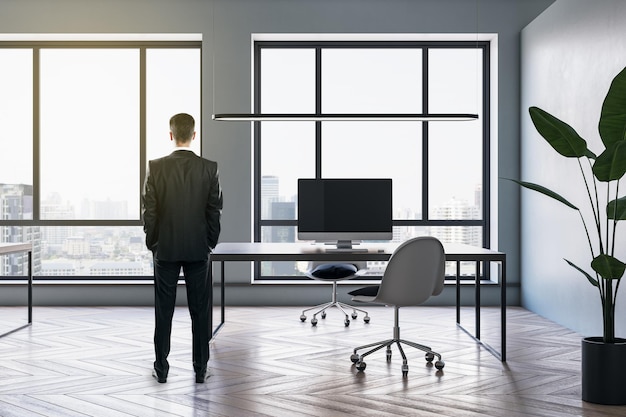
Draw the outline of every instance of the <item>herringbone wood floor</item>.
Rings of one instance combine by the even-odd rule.
[[[391,362],[386,362],[384,350],[368,356],[366,372],[358,373],[349,358],[353,347],[391,337],[392,308],[370,307],[371,323],[365,324],[360,316],[346,328],[339,310],[334,309],[315,327],[299,320],[301,309],[294,307],[227,307],[226,325],[211,344],[210,377],[204,385],[194,383],[190,354],[190,325],[186,309],[178,308],[173,331],[170,375],[166,384],[159,384],[151,376],[153,310],[141,307],[35,307],[33,326],[0,338],[0,417],[56,416],[285,416],[360,416],[507,416],[625,416],[626,407],[597,406],[580,400],[580,336],[521,308],[508,308],[508,362],[503,364],[456,327],[453,307],[418,307],[401,309],[401,337],[427,344],[442,354],[447,366],[441,373],[426,365],[422,353],[406,349],[410,368],[407,379],[402,377],[400,356],[395,348]],[[1,307],[0,312],[0,335],[8,330],[4,327],[25,321],[25,308]],[[483,316],[484,339],[497,346],[497,312],[492,310]],[[463,322],[471,322],[470,312],[464,312]]]

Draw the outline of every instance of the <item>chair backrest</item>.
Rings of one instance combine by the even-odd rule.
[[[373,301],[378,303],[399,306],[419,305],[433,295],[438,295],[443,290],[445,275],[445,256],[443,246],[438,239],[428,236],[424,236],[411,239],[401,244],[394,252],[390,258],[382,279],[381,284],[376,297]]]

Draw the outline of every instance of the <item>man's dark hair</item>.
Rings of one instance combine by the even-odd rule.
[[[175,115],[170,118],[170,129],[176,142],[185,143],[191,141],[194,132],[195,124],[194,118],[190,115],[185,113],[180,113]]]

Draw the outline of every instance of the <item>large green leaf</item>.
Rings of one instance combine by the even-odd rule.
[[[541,109],[533,106],[528,109],[531,119],[537,130],[548,143],[561,155],[567,157],[578,157],[589,156],[590,152],[587,148],[587,143],[571,126]]]
[[[547,196],[552,198],[560,202],[573,209],[578,210],[578,208],[563,197],[556,193],[543,186],[533,183],[511,179],[509,180],[514,182],[525,188],[536,191]]]
[[[620,279],[623,275],[626,269],[626,265],[617,259],[609,255],[605,254],[601,254],[596,257],[592,260],[591,265],[592,269],[605,279]]]
[[[622,197],[612,201],[608,203],[606,208],[607,218],[609,219],[622,220],[626,220],[626,197]]]
[[[593,165],[593,173],[598,180],[606,182],[620,179],[626,172],[626,140],[611,144],[607,149],[598,156]]]
[[[588,149],[587,149],[584,155],[585,156],[591,159],[594,159],[594,161],[597,157],[593,152]]]
[[[598,287],[599,287],[599,284],[597,280],[591,276],[585,271],[568,260],[566,259],[564,260],[571,266],[583,274],[593,286]]]
[[[613,79],[602,106],[599,124],[598,126],[600,135],[605,146],[607,148],[616,143],[626,139],[626,67]]]

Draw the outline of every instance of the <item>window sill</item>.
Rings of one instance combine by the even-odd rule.
[[[77,280],[57,279],[35,280],[33,282],[33,286],[58,285],[153,285],[153,279],[138,279],[126,280],[104,279],[97,279],[87,280],[83,279]],[[28,280],[0,280],[0,286],[5,285],[28,285]]]
[[[332,281],[309,280],[303,279],[301,280],[255,280],[250,283],[253,285],[330,285]],[[338,285],[379,285],[382,280],[346,280],[337,282]],[[461,285],[475,285],[475,279],[463,279],[459,281]],[[480,285],[498,285],[498,281],[486,280],[480,280]],[[456,279],[445,279],[444,285],[448,286],[452,285],[456,285]],[[214,284],[219,283],[217,280]]]
[[[33,280],[33,286],[56,285],[123,285],[153,285],[154,280],[151,278],[146,279],[129,279],[125,280],[107,279],[85,279],[75,280],[59,279]],[[327,282],[314,280],[304,280],[260,280],[252,281],[249,285],[331,285],[330,281]],[[365,286],[370,285],[379,285],[381,280],[348,280],[346,281],[339,281],[337,285]],[[8,286],[27,285],[28,281],[24,279],[22,280],[0,280],[0,286],[6,285]],[[469,285],[473,286],[476,282],[472,279],[465,279],[460,281],[460,285],[464,286]],[[480,285],[498,285],[498,282],[487,280],[481,280]],[[456,279],[446,279],[443,285],[448,286],[456,285]],[[245,283],[227,283],[226,286],[245,286]],[[215,286],[221,285],[221,281],[217,280],[212,284]],[[184,285],[184,280],[180,279],[178,285]]]

